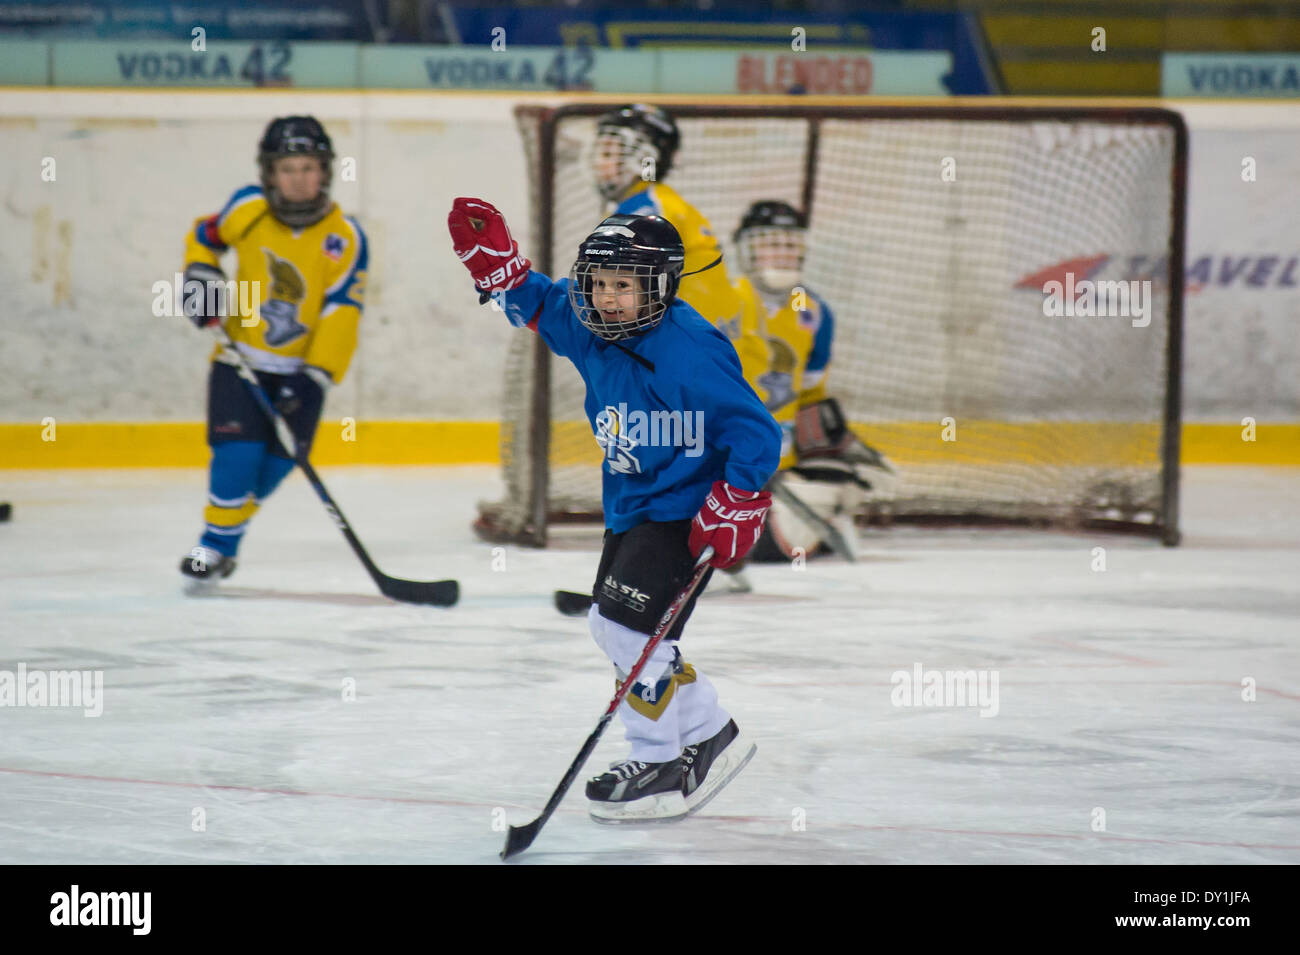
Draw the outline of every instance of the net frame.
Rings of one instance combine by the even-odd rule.
[[[1173,144],[1169,175],[1170,217],[1166,254],[1167,298],[1165,321],[1163,404],[1159,434],[1160,502],[1150,520],[1132,521],[1126,516],[1018,518],[1013,514],[901,513],[891,519],[927,522],[1029,523],[1040,526],[1081,526],[1156,535],[1167,547],[1179,543],[1179,474],[1188,133],[1179,113],[1154,106],[1114,105],[969,105],[954,103],[915,105],[775,105],[761,104],[710,105],[662,102],[676,119],[797,120],[806,123],[801,208],[810,223],[815,217],[814,200],[823,123],[838,120],[911,120],[1016,123],[1097,123],[1127,127],[1166,127],[1172,132]],[[481,502],[475,531],[486,540],[546,547],[549,524],[599,520],[602,514],[588,502],[564,499],[552,492],[550,477],[552,356],[539,336],[531,335],[523,347],[514,347],[507,363],[507,384],[526,367],[531,370],[522,421],[502,418],[501,448],[508,493],[502,502]],[[556,202],[557,130],[565,119],[596,117],[612,108],[608,103],[583,102],[554,106],[521,105],[515,108],[516,119],[528,156],[534,256],[539,272],[557,276],[554,242]]]

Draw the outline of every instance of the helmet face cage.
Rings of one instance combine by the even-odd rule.
[[[633,183],[639,181],[653,181],[657,178],[661,152],[650,140],[632,128],[624,126],[600,126],[592,147],[590,163],[598,192],[606,201],[613,201]],[[643,170],[649,169],[650,177],[643,180]]]
[[[260,144],[258,157],[262,187],[273,215],[284,224],[294,228],[304,228],[322,220],[332,207],[329,191],[332,178],[332,162],[334,155],[331,142],[323,127],[313,117],[290,117],[275,120],[269,125]],[[272,183],[275,161],[289,156],[305,156],[318,159],[322,168],[322,181],[320,190],[315,198],[302,201],[288,201]]]
[[[664,269],[648,264],[621,264],[596,260],[581,255],[571,269],[569,295],[571,305],[580,322],[594,334],[607,341],[619,341],[650,330],[659,324],[676,290],[676,284]],[[615,318],[606,318],[601,309],[608,311],[621,310],[622,314]],[[630,289],[620,290],[618,282],[630,279]]]
[[[736,237],[737,252],[742,270],[757,283],[769,291],[780,292],[788,291],[801,281],[806,251],[806,237],[804,228],[796,226],[782,226],[762,225],[741,230]]]

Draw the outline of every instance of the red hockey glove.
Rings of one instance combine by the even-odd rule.
[[[772,501],[770,492],[751,492],[739,490],[722,481],[716,481],[691,527],[688,546],[693,556],[698,556],[708,544],[714,548],[715,555],[709,562],[715,568],[726,568],[740,561],[756,544]]]
[[[453,207],[448,217],[448,226],[456,253],[471,274],[484,300],[492,291],[513,289],[524,281],[531,267],[530,261],[522,256],[500,212],[489,203],[481,199],[461,197],[454,200]]]

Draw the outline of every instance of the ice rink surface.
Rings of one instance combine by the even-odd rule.
[[[682,642],[685,657],[709,675],[759,752],[748,768],[700,814],[678,824],[612,828],[589,821],[579,781],[521,863],[1300,863],[1300,472],[1285,468],[1184,470],[1183,546],[1173,549],[1130,536],[1045,531],[893,528],[863,532],[864,560],[752,567],[756,593],[703,598]],[[599,537],[580,531],[546,552],[511,547],[496,553],[469,531],[474,502],[500,489],[493,468],[333,469],[322,475],[379,566],[394,576],[461,579],[462,602],[450,611],[398,605],[381,598],[300,474],[293,476],[255,519],[224,597],[185,598],[177,565],[199,531],[206,476],[197,470],[0,472],[0,499],[14,502],[13,522],[0,525],[0,671],[102,670],[102,716],[67,707],[0,706],[0,863],[496,863],[504,820],[521,824],[538,813],[613,692],[612,672],[579,619],[562,618],[551,607],[552,590],[590,587]],[[995,716],[974,707],[894,706],[894,673],[979,670],[999,681]],[[620,725],[612,724],[582,779],[625,753]]]

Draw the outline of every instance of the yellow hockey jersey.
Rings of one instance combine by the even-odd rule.
[[[275,219],[259,185],[238,189],[218,214],[197,219],[186,238],[186,262],[219,266],[221,253],[233,248],[239,260],[236,275],[238,294],[229,296],[229,314],[223,325],[253,369],[270,373],[295,374],[306,364],[326,371],[335,383],[343,380],[354,354],[363,306],[368,260],[367,238],[355,218],[344,216],[336,204],[320,222],[297,231]]]
[[[766,344],[770,358],[768,365],[757,374],[751,383],[783,431],[781,470],[796,463],[793,444],[793,428],[798,409],[826,398],[826,375],[829,369],[831,344],[833,337],[833,315],[824,300],[805,289],[795,288],[786,296],[774,298],[764,295],[746,278],[742,278],[736,288],[746,303],[746,313],[756,315],[756,334]]]
[[[757,317],[734,287],[723,262],[707,268],[722,256],[720,245],[707,219],[669,186],[661,183],[638,183],[633,184],[619,202],[614,214],[633,215],[657,215],[669,221],[677,230],[684,243],[685,261],[678,295],[731,340],[738,353],[746,380],[753,386],[757,377],[768,365],[767,347],[756,332]],[[685,275],[700,269],[706,270],[694,275]]]

